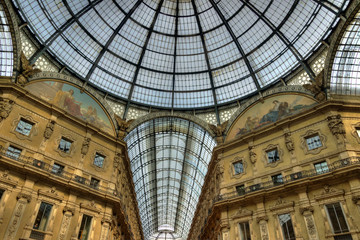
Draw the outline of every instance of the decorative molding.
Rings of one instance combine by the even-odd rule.
[[[31,116],[19,114],[18,117],[13,119],[12,124],[13,128],[11,131],[11,133],[15,134],[16,137],[21,140],[27,140],[31,141],[31,138],[38,135],[38,122],[34,120]],[[16,128],[21,119],[23,119],[31,123],[32,123],[32,127],[29,133],[29,135],[25,135],[17,131],[16,132]]]
[[[268,221],[268,216],[264,215],[262,216],[260,216],[256,217],[256,222],[259,223],[262,221]]]
[[[29,194],[24,193],[20,192],[17,196],[17,200],[23,199],[27,200],[27,203],[30,203],[32,199],[32,196]]]
[[[360,137],[358,133],[357,134],[357,130],[360,130],[360,122],[357,123],[352,125],[351,124],[351,129],[352,129],[351,133],[354,138],[356,139],[359,144],[360,144]]]
[[[83,209],[88,210],[95,213],[99,214],[101,211],[101,209],[98,209],[94,200],[93,200],[89,203],[85,203],[87,204],[82,203],[80,204],[80,208]]]
[[[15,103],[13,100],[5,98],[0,97],[0,122],[1,122],[9,116],[13,108],[13,106]]]
[[[76,149],[75,146],[75,137],[74,139],[71,135],[67,134],[60,133],[58,137],[55,141],[56,143],[56,147],[55,151],[58,152],[61,157],[72,157],[74,154]],[[65,138],[71,141],[71,144],[69,152],[65,152],[60,150],[58,147],[62,138]]]
[[[265,163],[265,167],[276,167],[279,163],[283,162],[283,151],[280,147],[279,144],[269,144],[267,147],[262,150],[263,154],[263,162]],[[279,156],[279,160],[274,162],[268,162],[268,157],[267,153],[270,151],[274,150],[276,149],[277,151]]]
[[[324,186],[321,194],[317,195],[314,196],[315,200],[319,201],[324,200],[335,200],[335,197],[343,197],[345,193],[345,190],[341,189],[342,190],[334,188],[331,187],[327,184],[324,185]]]
[[[343,136],[341,137],[345,138],[346,133],[342,119],[340,114],[338,114],[336,115],[328,116],[327,118],[328,122],[328,126],[332,134],[338,139],[339,139],[339,136]]]
[[[232,220],[238,219],[240,218],[252,216],[253,212],[253,211],[247,209],[242,207],[239,207],[236,213],[233,215],[231,217]]]
[[[312,206],[308,206],[304,207],[300,207],[300,212],[302,215],[306,215],[306,211],[307,212],[313,213],[314,209]]]
[[[315,130],[309,129],[305,134],[301,135],[301,147],[303,150],[305,154],[311,154],[315,155],[321,152],[322,150],[327,148],[326,143],[327,139],[326,136],[321,133],[319,129]],[[317,135],[318,135],[321,141],[322,145],[323,146],[310,150],[309,149],[306,140],[306,138]]]
[[[83,157],[88,153],[88,152],[91,140],[91,138],[85,137],[83,143],[82,142],[81,153]]]
[[[230,178],[234,178],[238,179],[242,177],[242,176],[246,174],[247,163],[244,158],[245,157],[235,157],[231,162],[230,160],[229,172]],[[234,163],[236,163],[237,162],[242,162],[243,168],[243,172],[239,173],[240,174],[235,174]]]
[[[44,134],[43,135],[46,140],[50,138],[52,135],[54,130],[55,124],[56,122],[53,120],[49,120],[49,122],[48,122],[44,131]]]
[[[52,187],[52,188],[48,190],[44,190],[40,189],[38,191],[38,195],[40,196],[44,196],[53,200],[55,200],[61,202],[63,201],[64,197],[59,195],[57,192],[55,187]]]
[[[287,201],[280,197],[279,197],[275,203],[271,208],[270,206],[270,211],[275,212],[275,214],[286,213],[286,212],[290,212],[294,211],[294,207],[295,203],[292,201]]]
[[[8,170],[4,170],[0,175],[0,183],[5,185],[11,188],[15,188],[18,184],[18,182],[11,179],[9,175],[9,171]]]
[[[108,166],[108,154],[106,152],[101,149],[96,149],[91,156],[91,164],[90,162],[91,167],[92,167],[97,171],[102,172],[106,170]],[[103,166],[101,167],[95,165],[94,162],[96,154],[99,154],[105,157],[104,158]]]

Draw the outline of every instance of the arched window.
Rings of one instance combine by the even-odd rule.
[[[2,4],[0,4],[0,76],[12,76],[13,68],[13,46],[10,29],[6,15]]]
[[[348,26],[346,30],[343,35],[338,47],[333,63],[331,76],[330,87],[331,92],[337,94],[356,95],[360,95],[360,12],[358,12],[352,21]]]

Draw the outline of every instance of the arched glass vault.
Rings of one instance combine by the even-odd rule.
[[[24,22],[28,23],[28,29],[35,35],[41,46],[31,58],[32,63],[45,52],[53,56],[82,80],[127,102],[125,116],[130,103],[169,109],[200,109],[214,107],[216,112],[219,106],[225,105],[263,90],[286,76],[295,68],[300,66],[313,78],[313,73],[305,61],[329,34],[349,2],[348,0],[298,0],[294,1],[274,0],[269,1],[249,0],[139,0],[135,1],[123,0],[103,0],[85,1],[71,0],[63,1],[13,0]]]
[[[128,149],[135,188],[145,239],[186,239],[190,227],[207,170],[208,164],[211,158],[212,151],[216,144],[211,135],[198,125],[185,119],[170,117],[164,117],[151,120],[141,124],[131,131],[125,139],[128,145]]]

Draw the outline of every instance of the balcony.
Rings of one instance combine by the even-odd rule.
[[[234,199],[240,196],[245,196],[251,193],[266,189],[276,188],[277,187],[289,185],[291,183],[299,180],[327,174],[328,173],[333,172],[339,169],[347,167],[352,165],[356,165],[360,166],[360,157],[352,157],[337,161],[333,163],[328,166],[329,167],[328,171],[316,171],[315,169],[311,170],[303,171],[291,174],[283,177],[283,182],[275,182],[271,181],[262,183],[255,184],[244,188],[239,195],[239,191],[235,191],[219,195],[214,199],[214,203],[225,200]]]

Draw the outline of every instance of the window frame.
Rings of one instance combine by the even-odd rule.
[[[240,222],[238,223],[239,231],[239,239],[242,240],[251,240],[251,232],[250,225],[248,221],[244,221],[246,222]],[[242,236],[242,227],[240,226],[244,224],[248,225],[244,227],[246,227],[245,236]],[[249,232],[246,232],[248,228]]]
[[[312,151],[317,149],[323,147],[323,144],[319,135],[320,134],[316,134],[312,135],[305,137],[305,141],[307,146],[308,151]],[[319,141],[312,141],[310,144],[308,140],[316,138],[317,136],[318,140]],[[316,145],[319,143],[320,143],[320,145]]]
[[[58,148],[57,149],[61,152],[65,154],[70,154],[71,152],[73,141],[68,138],[62,136],[59,142]],[[66,143],[70,143],[70,145],[68,149],[62,149],[61,145],[63,141],[64,143],[65,141],[65,145],[64,148],[66,147]]]
[[[233,170],[233,174],[236,176],[237,175],[243,174],[244,172],[244,164],[243,160],[239,160],[237,161],[232,163]],[[240,166],[240,170],[238,173],[236,170],[236,165],[239,164]]]
[[[339,202],[334,202],[336,203],[332,203],[324,204],[324,206],[329,224],[331,227],[332,233],[335,234],[350,233],[350,230],[348,222],[344,213],[344,210],[341,203]],[[336,205],[334,204],[338,204],[339,208],[340,206],[341,213],[347,228],[346,230],[340,229],[340,232],[335,232],[334,225],[333,226],[333,221],[331,219],[329,211],[328,206],[332,205]],[[336,213],[337,220],[336,218],[338,225],[339,223],[339,227],[342,228],[340,224],[339,219]]]
[[[243,184],[241,185],[239,185],[235,186],[235,190],[239,196],[241,196],[245,194],[245,185]]]
[[[104,154],[97,152],[95,152],[94,160],[93,161],[93,165],[99,168],[104,168],[105,164],[105,162],[106,156]],[[96,159],[97,157],[101,157],[103,158],[101,164],[101,166],[96,163]]]
[[[16,132],[25,136],[28,137],[31,135],[33,128],[35,124],[35,123],[29,120],[22,117],[21,117],[18,122],[18,123],[15,128],[15,130]],[[22,126],[24,127],[19,129],[19,125],[22,123],[32,126],[31,127],[28,131],[26,135],[26,132],[24,133],[25,126]]]
[[[92,177],[91,176],[90,183],[90,187],[95,189],[99,189],[100,184],[100,180],[96,178]],[[97,184],[94,184],[95,183]]]
[[[276,186],[284,184],[284,178],[282,174],[280,173],[278,174],[272,175],[271,178],[272,181],[274,186]],[[279,181],[277,180],[282,179]],[[279,177],[280,175],[280,179]]]
[[[32,229],[34,230],[41,231],[45,232],[49,222],[53,209],[54,205],[43,201],[41,201],[39,208],[37,212],[37,214],[34,221]],[[42,228],[40,230],[40,226],[41,226],[43,221],[42,221],[46,210],[49,205],[50,207],[50,211],[48,211],[48,213],[46,221]],[[40,221],[38,221],[37,220],[41,210],[41,208],[44,203],[45,206],[44,213],[42,213],[42,215],[40,219]],[[39,225],[38,225],[36,229],[35,224],[38,222]]]
[[[52,166],[51,171],[52,174],[58,175],[62,175],[64,171],[65,167],[66,166],[56,163],[55,162]],[[54,169],[55,166],[59,166],[59,167],[55,172]],[[60,168],[60,172],[59,170]]]
[[[266,151],[267,161],[268,164],[273,164],[280,161],[280,154],[278,150],[278,148],[274,148]],[[272,152],[276,152],[276,155],[272,156],[275,157],[277,156],[277,160],[274,160],[270,161],[270,158],[269,153],[271,153]]]
[[[5,155],[10,158],[15,160],[19,160],[20,156],[21,156],[22,150],[21,148],[18,148],[13,145],[9,145],[6,151]],[[9,148],[12,148],[14,150],[18,150],[18,152],[11,151],[10,153]]]
[[[320,161],[322,162],[318,162],[313,164],[314,166],[315,171],[317,175],[320,174],[328,173],[330,171],[329,167],[327,163],[327,161]],[[326,170],[324,170],[324,166],[321,166],[321,169],[317,168],[317,165],[325,163],[326,165]],[[320,170],[322,171],[318,171],[318,169]]]
[[[82,240],[88,240],[89,238],[94,217],[90,215],[84,214],[82,216],[79,229],[77,239]],[[86,226],[88,226],[88,231],[86,237],[84,238],[80,235],[82,235],[82,230],[83,232],[82,228],[84,225]],[[86,223],[86,221],[83,225],[84,219],[84,216],[88,218],[90,218],[90,223],[87,225],[85,225]]]
[[[293,223],[292,222],[292,217],[290,213],[281,213],[283,214],[278,214],[278,216],[279,226],[280,226],[283,239],[284,240],[294,240],[296,239],[296,235]],[[285,234],[283,226],[281,223],[282,219],[281,221],[280,217],[283,216],[286,215],[288,215],[290,219],[287,222],[283,222],[286,223],[287,235],[288,236],[285,236],[286,232]],[[289,221],[290,220],[291,225],[293,234],[293,236],[290,235],[289,230],[288,224],[287,224]]]
[[[303,150],[305,154],[312,154],[314,155],[320,153],[323,149],[327,148],[326,143],[327,139],[326,136],[321,133],[320,130],[308,130],[305,134],[301,135],[301,147]],[[309,150],[307,139],[314,137],[314,136],[318,136],[321,143],[321,146],[316,147],[318,148],[313,148]]]

